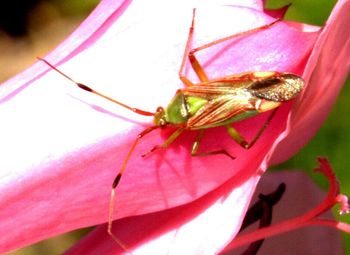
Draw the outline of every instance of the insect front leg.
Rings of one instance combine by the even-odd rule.
[[[227,125],[225,126],[227,130],[229,135],[240,145],[245,149],[248,149],[252,147],[257,141],[261,136],[275,115],[277,111],[278,108],[277,108],[272,111],[272,112],[263,125],[259,130],[252,140],[253,141],[247,142],[246,140],[239,132],[230,125]]]
[[[169,136],[163,144],[154,146],[150,151],[142,155],[142,157],[145,157],[149,155],[155,151],[160,149],[164,149],[168,147],[171,143],[175,141],[185,129],[186,128],[179,128]]]
[[[223,154],[231,158],[231,159],[235,159],[235,157],[231,155],[224,149],[214,151],[198,153],[198,149],[199,149],[200,142],[204,134],[205,129],[202,129],[201,131],[200,129],[197,135],[196,139],[192,146],[191,153],[192,156],[205,156],[212,155]]]
[[[156,129],[160,127],[158,126],[152,126],[139,133],[138,135],[134,141],[120,169],[113,182],[111,192],[109,205],[108,224],[107,231],[108,233],[116,243],[120,246],[129,254],[130,254],[126,245],[114,235],[112,231],[113,221],[113,215],[115,207],[116,193],[116,189],[123,175],[125,169],[138,143],[142,137]]]

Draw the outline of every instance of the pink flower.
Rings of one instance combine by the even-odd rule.
[[[264,254],[280,254],[287,250],[289,254],[341,254],[342,248],[340,232],[333,228],[325,228],[326,225],[336,227],[344,223],[339,223],[331,219],[332,215],[329,209],[335,204],[340,202],[343,207],[341,209],[345,212],[349,209],[347,201],[341,202],[337,182],[327,160],[319,159],[320,166],[317,170],[327,176],[330,183],[329,191],[327,195],[318,187],[302,172],[283,172],[268,174],[263,178],[258,187],[257,194],[261,193],[265,194],[269,193],[282,182],[286,184],[286,191],[278,203],[273,208],[273,226],[255,231],[249,230],[248,234],[239,236],[228,245],[223,254],[242,254],[242,249],[238,252],[230,249],[237,246],[237,241],[241,242],[258,239],[261,232],[268,236],[293,230],[295,231],[265,241],[259,253]],[[137,250],[135,254],[180,254],[184,252],[190,254],[213,254],[215,250],[208,250],[211,239],[220,238],[226,226],[234,222],[234,212],[229,202],[230,198],[220,205],[212,205],[212,208],[205,210],[192,221],[181,215],[186,211],[186,216],[190,215],[189,210],[194,210],[193,214],[197,214],[199,201],[207,199],[211,196],[206,197],[182,207],[140,217],[133,217],[126,220],[119,220],[117,226],[118,234],[129,233],[137,244],[139,240],[137,229],[141,229],[150,234],[149,238],[151,242]],[[90,254],[117,254],[115,244],[106,233],[106,225],[100,225],[65,254],[67,255]],[[173,227],[175,234],[165,234],[161,231],[169,228],[168,224],[173,222],[174,217],[176,221],[182,218],[184,222],[180,223],[181,227]],[[191,243],[198,234],[206,237],[206,242],[200,245]],[[350,225],[345,224],[338,228],[350,233]],[[191,237],[185,238],[186,228],[194,230]],[[315,240],[327,240],[326,245],[315,245]],[[230,214],[221,221],[226,205]],[[325,225],[312,228],[303,228],[304,226]],[[192,244],[198,250],[190,250]],[[215,214],[214,218],[209,218],[209,214]],[[201,220],[206,213],[208,218]],[[307,211],[311,207],[315,208]]]
[[[161,142],[174,130],[155,131],[144,137],[133,154],[117,190],[115,218],[153,213],[145,216],[138,216],[139,220],[133,227],[129,219],[123,219],[115,226],[116,236],[132,248],[165,232],[163,246],[155,245],[156,249],[171,250],[186,249],[196,254],[205,254],[201,247],[209,254],[222,249],[237,233],[261,173],[267,169],[272,153],[274,162],[280,161],[296,151],[316,131],[335,98],[350,67],[346,57],[350,51],[347,37],[342,35],[342,29],[350,24],[347,20],[348,1],[340,1],[323,31],[307,25],[280,22],[267,30],[230,42],[224,53],[211,59],[218,47],[214,47],[199,53],[199,58],[211,78],[245,71],[264,70],[289,71],[303,76],[308,84],[303,93],[296,101],[283,105],[258,143],[247,152],[230,140],[222,128],[209,129],[201,145],[201,151],[224,148],[237,157],[234,161],[223,156],[191,157],[189,152],[195,133],[186,132],[166,150],[157,152],[144,159],[139,156]],[[106,222],[111,183],[137,134],[151,123],[149,118],[141,117],[75,87],[41,62],[0,86],[1,142],[1,173],[0,232],[0,252],[5,252],[74,229]],[[159,104],[165,106],[181,84],[177,76],[192,15],[192,5],[160,1],[134,2],[104,0],[77,31],[45,58],[75,79],[134,107],[153,112]],[[215,39],[269,23],[275,19],[262,11],[262,2],[253,0],[248,6],[202,7],[197,10],[194,47]],[[257,132],[267,114],[235,124],[249,140]],[[220,233],[213,238],[213,234],[200,228],[209,223],[220,227]],[[343,64],[335,71],[328,74],[325,70],[334,64],[334,59]],[[324,81],[331,87],[324,99],[319,96],[326,86],[319,87]],[[152,245],[141,246],[141,251],[152,249]],[[195,81],[194,73],[188,70],[188,77]],[[337,46],[337,59],[330,50]],[[191,237],[191,247],[182,246]],[[167,218],[157,217],[165,211]],[[112,250],[119,248],[111,241]],[[280,149],[274,150],[282,140]],[[170,221],[167,212],[172,216]]]

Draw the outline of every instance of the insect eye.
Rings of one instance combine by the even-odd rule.
[[[164,112],[164,108],[162,107],[158,107],[156,111],[158,113]]]

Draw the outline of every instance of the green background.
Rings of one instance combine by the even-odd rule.
[[[316,167],[316,156],[327,156],[331,163],[341,183],[341,191],[346,194],[350,194],[350,186],[347,184],[350,179],[350,142],[350,133],[346,132],[350,129],[350,118],[347,116],[349,112],[349,105],[347,97],[350,96],[349,79],[343,89],[327,120],[310,143],[291,159],[281,165],[274,167],[274,170],[285,169],[303,169],[323,187],[326,188],[327,184],[323,178],[316,174],[312,173],[312,169]],[[324,1],[316,0],[295,0],[287,12],[286,19],[299,21],[305,23],[322,26],[325,22],[336,2],[328,0]],[[59,254],[79,240],[89,229],[85,230],[80,230],[50,239],[12,253],[17,255],[44,254]],[[86,8],[84,1],[61,1],[65,13],[68,15],[87,13],[92,7]],[[273,8],[277,8],[290,3],[290,1],[274,0],[268,1],[268,7]],[[346,254],[350,254],[350,237],[344,235],[344,239]],[[342,216],[341,221],[350,222],[350,216]],[[56,1],[59,6],[60,1]],[[69,3],[73,4],[70,7]]]

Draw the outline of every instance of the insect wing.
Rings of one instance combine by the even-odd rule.
[[[195,112],[187,122],[187,126],[192,129],[197,129],[208,128],[225,124],[225,122],[231,122],[238,121],[233,118],[246,113],[249,115],[252,110],[255,114],[255,109],[252,103],[257,98],[252,95],[248,88],[250,87],[253,82],[251,79],[240,76],[231,76],[220,79],[217,79],[212,81],[198,84],[186,88],[182,90],[185,96],[190,97],[197,97],[208,100],[208,102]]]
[[[194,129],[209,128],[211,127],[223,125],[226,121],[231,120],[230,122],[234,121],[234,117],[248,112],[254,110],[254,108],[249,102],[246,97],[239,98],[235,95],[229,94],[227,95],[221,95],[209,101],[202,107],[188,120],[187,125],[189,128]]]
[[[288,73],[284,73],[274,76],[267,77],[263,79],[258,80],[252,83],[250,87],[248,88],[251,94],[256,97],[267,100],[276,102],[280,102],[287,101],[297,96],[304,86],[304,80],[300,77],[296,75]]]
[[[220,79],[212,80],[214,81],[200,83],[186,88],[181,91],[186,95],[196,96],[207,99],[212,99],[220,95],[236,94],[243,90],[248,89],[252,85],[253,81],[249,79],[244,78],[242,79],[238,77],[234,76],[235,77],[229,77]]]

